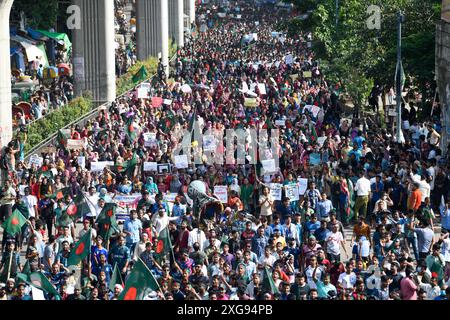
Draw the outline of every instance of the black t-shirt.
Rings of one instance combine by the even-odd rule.
[[[403,278],[400,274],[395,274],[397,275],[391,275],[390,277],[392,280],[391,284],[389,284],[389,292],[391,292],[395,290],[400,290],[400,283]]]

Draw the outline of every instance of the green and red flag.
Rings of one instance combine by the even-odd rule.
[[[12,236],[13,236],[20,232],[22,227],[26,222],[27,220],[19,210],[14,210],[14,211],[10,217],[3,223],[2,227],[4,228],[4,232]]]
[[[160,288],[155,278],[151,272],[139,257],[138,260],[135,264],[133,268],[126,281],[125,287],[119,296],[117,300],[143,300],[150,292],[160,290]]]
[[[79,218],[83,217],[86,214],[90,212],[90,209],[83,193],[80,191],[74,198],[68,206],[64,209],[64,213],[68,216],[74,221]]]
[[[268,291],[272,294],[279,294],[279,291],[277,286],[276,286],[274,281],[272,277],[272,274],[266,266],[264,269],[263,275],[263,279],[262,284],[263,289]]]
[[[68,195],[70,195],[71,192],[70,187],[64,187],[66,188],[58,189],[57,191],[50,195],[48,195],[48,198],[53,199],[57,201],[63,199]]]
[[[167,225],[167,227],[162,230],[159,234],[157,240],[157,244],[155,252],[155,256],[159,262],[160,261],[167,255],[165,254],[172,252],[172,245],[171,243],[169,230]]]
[[[102,236],[106,242],[110,237],[113,234],[120,231],[118,224],[116,220],[115,211],[116,213],[117,204],[113,203],[106,203],[96,220],[96,222],[98,225],[98,234]]]
[[[56,289],[53,285],[42,272],[34,272],[32,273],[20,273],[17,275],[17,279],[27,283],[47,293],[52,294],[55,298],[56,300],[60,300],[61,298],[58,291]]]
[[[60,130],[58,130],[57,139],[57,143],[60,147],[65,148],[67,146],[67,142],[68,138],[66,134]]]
[[[134,126],[134,118],[135,117],[131,116],[127,118],[125,124],[125,131],[127,135],[131,142],[135,142],[137,138],[138,134],[138,132],[136,128]]]
[[[113,291],[116,284],[120,284],[122,287],[123,289],[124,285],[117,263],[116,263],[114,267],[114,270],[110,280],[109,287],[110,290]]]
[[[131,159],[123,162],[121,165],[117,165],[113,166],[112,170],[122,174],[123,174],[127,175],[131,180],[133,178],[135,169],[138,162],[137,161],[137,157],[136,153],[134,153]]]
[[[88,256],[91,250],[92,229],[89,230],[89,231],[85,233],[75,245],[71,252],[70,252],[67,263],[69,266],[72,265],[77,265],[84,259]]]
[[[27,220],[30,216],[28,206],[22,201],[24,200],[20,200],[20,202],[16,202],[12,208],[13,211],[18,210]]]

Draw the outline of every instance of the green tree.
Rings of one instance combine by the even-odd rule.
[[[314,39],[313,43],[316,56],[326,68],[323,73],[330,79],[340,79],[356,106],[362,104],[366,98],[361,96],[369,93],[367,87],[374,83],[385,85],[386,89],[394,85],[394,78],[396,63],[397,11],[402,10],[406,19],[403,26],[402,51],[402,56],[405,72],[409,81],[405,84],[416,87],[422,95],[424,103],[434,96],[434,83],[435,23],[440,17],[440,0],[339,0],[338,22],[336,26],[336,0],[301,1],[295,0],[284,0],[295,5],[300,15],[288,22],[280,24],[280,28],[294,35],[299,30],[312,32]],[[369,30],[366,25],[368,17],[367,8],[371,5],[378,5],[381,10],[381,30]],[[307,17],[301,16],[309,11],[312,13]]]
[[[46,30],[55,26],[57,20],[58,10],[58,0],[48,0],[44,1],[28,0],[15,0],[13,4],[12,10],[12,14],[16,16],[20,16],[20,12],[23,11],[27,19],[28,23],[32,28],[39,29],[44,29]]]

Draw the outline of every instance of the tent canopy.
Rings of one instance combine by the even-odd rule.
[[[67,34],[63,33],[51,32],[43,30],[35,30],[38,32],[42,34],[43,35],[56,40],[63,41],[68,52],[71,52],[72,44]]]
[[[36,60],[36,57],[39,57],[39,60],[41,64],[45,67],[49,65],[45,49],[45,45],[41,44],[36,45],[36,43],[23,37],[15,35],[17,36],[15,36],[10,37],[11,41],[18,42],[25,50],[25,51],[28,61],[32,61]]]

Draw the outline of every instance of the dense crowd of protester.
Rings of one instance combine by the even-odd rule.
[[[209,26],[180,49],[170,78],[161,73],[152,82],[149,96],[163,99],[165,103],[154,105],[154,99],[138,99],[137,89],[123,96],[84,127],[73,127],[68,138],[83,141],[84,148],[69,149],[61,142],[54,152],[43,153],[43,164],[38,167],[20,161],[13,144],[7,148],[3,173],[6,179],[0,210],[2,219],[6,220],[18,206],[25,206],[28,220],[22,232],[12,236],[3,232],[0,299],[30,299],[30,285],[15,276],[19,273],[43,271],[64,300],[116,300],[124,289],[120,283],[110,286],[116,265],[125,284],[137,262],[143,262],[158,281],[159,290],[149,290],[146,299],[205,300],[304,300],[328,299],[351,300],[437,300],[450,298],[450,238],[449,160],[439,147],[440,139],[437,123],[411,118],[409,129],[404,129],[405,144],[398,144],[386,130],[374,126],[368,127],[364,119],[346,117],[339,96],[342,90],[340,85],[327,82],[315,60],[314,50],[309,43],[311,35],[301,33],[293,39],[275,31],[276,23],[285,17],[272,6],[253,6],[244,0],[232,4],[233,17],[219,18],[215,7],[199,6],[197,13]],[[192,164],[183,169],[172,166],[163,172],[144,171],[144,163],[172,164],[172,154],[179,144],[185,129],[190,130],[194,119],[204,133],[208,129],[216,134],[225,129],[280,129],[279,145],[272,157],[279,159],[279,171],[273,174],[261,174],[261,164]],[[141,195],[119,229],[105,239],[98,219],[106,205],[125,195]],[[227,186],[228,199],[219,212],[202,207],[201,220],[188,192],[190,182],[201,180],[212,198],[215,186]],[[73,245],[92,228],[92,251],[81,265],[81,274],[77,280],[68,261]],[[63,222],[61,218],[81,192],[89,205],[78,221]],[[157,256],[161,234],[169,230],[173,250],[161,259]],[[291,185],[298,187],[298,178],[307,180],[307,186],[297,199],[287,195]],[[272,182],[284,185],[279,198],[272,192]],[[102,161],[114,162],[100,171],[92,169]],[[202,142],[193,141],[192,161]],[[51,196],[64,189],[64,198]],[[19,252],[25,252],[25,262],[19,258]],[[346,231],[352,232],[351,239],[346,238]],[[46,291],[46,299],[55,298]]]

